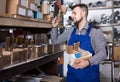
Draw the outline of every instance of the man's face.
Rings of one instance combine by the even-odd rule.
[[[82,13],[82,9],[79,8],[81,7],[75,7],[72,11],[72,15],[71,16],[73,20],[74,24],[76,24],[80,23],[83,18]]]

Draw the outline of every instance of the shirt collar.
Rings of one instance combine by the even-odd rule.
[[[89,23],[88,21],[87,21],[83,28],[82,28],[80,32],[77,27],[76,32],[78,34],[84,33],[82,34],[85,34],[87,29],[88,29]]]
[[[89,25],[88,21],[87,21],[83,28],[84,29],[86,29],[87,30]]]

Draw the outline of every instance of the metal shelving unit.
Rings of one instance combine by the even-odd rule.
[[[114,5],[114,0],[108,0],[110,1],[112,1],[111,6],[100,6],[96,7],[98,6],[90,7],[89,6],[89,11],[90,11],[94,12],[93,11],[95,12],[91,14],[94,15],[92,16],[97,15],[96,18],[98,15],[98,18],[100,14],[104,13],[105,15],[105,12],[108,16],[108,13],[112,14],[111,17],[112,21],[110,25],[109,23],[107,24],[96,24],[96,26],[105,28],[108,27],[108,28],[111,27],[112,28],[111,33],[112,31],[112,39],[111,37],[112,41],[113,42],[108,42],[107,47],[111,49],[107,49],[109,50],[108,56],[109,54],[109,59],[108,58],[107,60],[103,62],[108,63],[108,61],[108,59],[110,63],[108,64],[111,64],[111,81],[110,82],[115,82],[115,75],[114,77],[115,73],[114,75],[115,71],[114,65],[116,61],[115,59],[114,61],[114,47],[117,46],[115,45],[120,46],[120,41],[118,41],[114,40],[114,28],[118,26],[120,26],[120,23],[114,23],[114,21],[115,21],[113,17],[115,15],[113,15],[116,9],[118,9],[119,11],[120,6],[118,5]],[[95,2],[96,4],[98,0],[97,1],[95,0],[87,1],[81,0],[81,2],[87,4],[87,6],[89,2],[93,5]],[[97,11],[101,11],[99,15]],[[102,0],[101,3],[103,1],[107,1],[107,0]],[[98,2],[100,3],[100,1]],[[110,81],[106,81],[108,82]]]
[[[52,24],[51,23],[44,20],[35,19],[25,18],[21,18],[12,16],[8,16],[6,15],[4,16],[0,16],[0,26],[6,26],[11,27],[15,27],[19,28],[20,27],[33,28],[51,28],[52,26]],[[63,26],[63,24],[59,24],[58,27],[62,28]]]
[[[41,66],[57,59],[63,54],[63,51],[60,51],[60,52],[53,54],[49,54],[33,59],[32,59],[19,63],[5,67],[1,68],[0,71],[0,82],[1,82],[6,79],[9,79],[15,76],[23,73],[39,66]],[[0,14],[0,25],[2,28],[0,29],[4,29],[4,27],[7,27],[7,29],[15,27],[16,29],[19,28],[27,28],[31,29],[36,28],[42,29],[40,28],[51,28],[52,26],[53,25],[49,22],[47,22],[43,20],[32,19],[24,18],[18,18],[11,16],[5,16],[7,15],[3,16],[3,15],[1,16]],[[63,27],[63,25],[61,24],[57,27]]]
[[[63,51],[60,51],[60,52],[53,54],[48,54],[34,59],[23,62],[16,64],[6,67],[5,67],[1,69],[0,70],[0,82],[1,82],[6,79],[8,79],[16,75],[18,75],[25,72],[30,70],[39,66],[41,66],[56,59],[62,55],[63,53]]]

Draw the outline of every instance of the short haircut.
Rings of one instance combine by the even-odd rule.
[[[77,4],[71,7],[72,10],[77,7],[79,7],[84,10],[85,10],[86,14],[87,17],[88,15],[88,9],[87,5],[83,4]]]

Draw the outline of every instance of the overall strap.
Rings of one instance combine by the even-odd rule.
[[[73,36],[75,35],[76,29],[77,28],[74,28],[71,34],[70,38],[68,42],[68,45],[73,45],[74,41]]]
[[[88,29],[86,33],[86,35],[89,35],[92,28],[93,28],[94,24],[92,23],[90,23]]]

